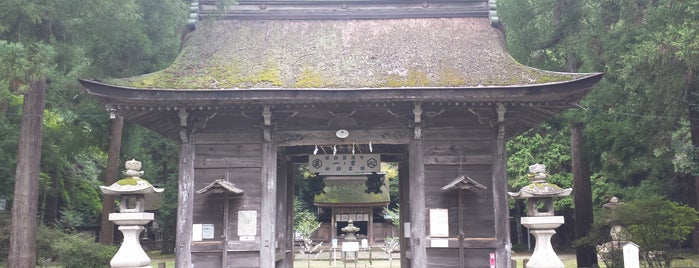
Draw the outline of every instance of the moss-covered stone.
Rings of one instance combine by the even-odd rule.
[[[141,178],[133,177],[127,177],[116,182],[118,185],[123,186],[135,186],[140,184],[151,185],[149,182]]]

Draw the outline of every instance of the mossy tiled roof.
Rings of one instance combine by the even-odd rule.
[[[107,81],[116,86],[150,89],[281,89],[314,88],[349,89],[364,88],[439,87],[472,87],[533,85],[572,80],[585,75],[542,71],[519,64],[506,52],[501,31],[491,25],[490,19],[483,18],[408,18],[403,19],[347,20],[212,20],[198,22],[197,29],[190,33],[181,53],[171,66],[161,71],[140,76]]]

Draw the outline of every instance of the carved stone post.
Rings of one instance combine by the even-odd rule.
[[[572,188],[562,189],[554,184],[546,182],[547,175],[544,164],[536,164],[529,167],[529,177],[532,183],[524,187],[517,193],[509,193],[512,198],[519,199],[527,199],[527,217],[521,217],[521,223],[528,228],[536,240],[536,245],[532,256],[526,266],[528,268],[563,268],[564,264],[556,254],[551,244],[551,238],[556,232],[554,230],[564,223],[564,218],[561,216],[554,216],[553,202],[553,198],[567,196],[572,192]],[[539,210],[539,204],[543,204],[543,210]]]
[[[126,170],[123,174],[127,177],[118,181],[110,186],[99,186],[105,195],[111,195],[118,196],[120,201],[120,209],[118,213],[109,213],[109,220],[120,226],[118,228],[123,234],[124,239],[120,248],[110,262],[111,267],[116,268],[150,268],[150,259],[141,246],[139,240],[140,233],[145,230],[144,225],[150,222],[154,219],[154,214],[144,212],[145,208],[145,195],[159,193],[163,191],[163,189],[154,188],[150,183],[139,177],[143,175],[141,168],[141,162],[132,160],[126,162]]]

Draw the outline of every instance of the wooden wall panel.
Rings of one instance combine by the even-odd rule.
[[[428,260],[427,261],[427,267],[433,268],[450,268],[459,267],[459,257],[458,259],[459,250],[452,248],[428,248],[427,251]],[[485,265],[481,267],[486,267]]]
[[[492,148],[492,143],[488,140],[477,140],[475,141],[425,141],[425,155],[449,156],[472,155],[490,155]]]
[[[467,166],[463,169],[474,170],[478,172],[467,172],[469,176],[489,189],[481,190],[471,190],[463,192],[463,216],[464,232],[466,237],[477,238],[482,238],[493,237],[494,233],[493,224],[493,201],[492,196],[489,166]],[[455,166],[433,166],[426,166],[426,173],[425,193],[428,197],[426,201],[426,208],[445,208],[449,209],[449,213],[450,237],[458,237],[458,194],[455,190],[449,191],[443,191],[441,188],[456,178],[459,172],[459,168]]]
[[[259,254],[256,252],[228,252],[228,267],[235,268],[259,268]],[[221,267],[221,260],[222,260],[220,252],[196,252],[192,254],[194,267],[211,268],[217,267]]]
[[[228,144],[221,144],[223,143],[216,144],[212,143],[210,144],[198,144],[194,146],[196,146],[197,158],[227,158],[231,157],[240,158],[261,158],[261,145],[259,144],[244,143]]]
[[[198,198],[195,195],[194,206],[194,215],[193,224],[214,224],[214,239],[204,239],[203,241],[221,240],[221,235],[223,234],[224,226],[223,228],[224,203],[223,199],[219,197],[209,198]]]
[[[235,268],[260,268],[259,259],[259,252],[229,252],[228,259],[228,267]]]
[[[196,113],[195,121],[192,123],[197,126],[197,133],[233,133],[252,130],[250,129],[260,129],[257,127],[262,120],[261,112],[262,112],[261,108],[257,111],[252,110],[244,112],[251,118],[247,118],[239,111],[197,111],[192,113]]]
[[[451,141],[484,140],[493,140],[494,136],[495,130],[487,126],[475,125],[477,126],[468,126],[468,128],[445,127],[441,128],[424,128],[422,138],[426,141]]]
[[[464,257],[465,263],[464,267],[471,267],[476,268],[485,267],[489,267],[490,259],[490,253],[495,251],[495,249],[468,249],[464,251]]]
[[[262,139],[262,132],[258,129],[247,130],[240,132],[202,133],[198,133],[194,134],[194,143],[198,145],[203,144],[243,144],[247,143],[250,144],[259,143]]]
[[[463,257],[464,262],[463,267],[459,265],[459,248],[428,248],[427,253],[428,259],[427,263],[430,268],[436,267],[437,268],[458,268],[462,267],[467,268],[480,268],[489,267],[489,263],[490,253],[496,251],[493,249],[463,249],[464,259]]]
[[[216,253],[212,252],[192,252],[192,259],[193,267],[221,267],[221,260],[222,260],[220,252]]]
[[[228,176],[228,180],[244,191],[242,195],[236,196],[229,199],[229,241],[236,241],[240,239],[237,235],[238,221],[238,211],[245,210],[253,210],[258,211],[258,222],[260,221],[259,217],[260,207],[261,185],[259,181],[260,173],[260,168],[255,167],[251,168],[212,168],[196,169],[194,187],[198,191],[217,179],[224,179]],[[194,203],[194,216],[193,223],[198,224],[214,224],[215,240],[221,240],[222,233],[225,228],[223,225],[223,214],[224,201],[221,196],[214,194],[207,193],[205,194],[195,194]]]

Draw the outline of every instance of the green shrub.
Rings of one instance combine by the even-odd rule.
[[[43,267],[51,262],[59,262],[63,268],[109,267],[109,262],[116,252],[117,248],[113,246],[108,246],[100,244],[94,242],[94,238],[81,235],[72,234],[68,234],[58,229],[48,227],[40,224],[37,229],[36,244],[37,261],[38,267]],[[9,215],[4,215],[0,213],[0,263],[5,262],[8,254],[10,236],[9,238],[10,222]]]
[[[111,259],[117,251],[117,248],[113,246],[104,245],[94,242],[94,239],[79,235],[67,235],[60,241],[56,241],[54,248],[58,255],[57,261],[65,268],[104,267],[109,267],[109,263]]]
[[[54,246],[57,241],[62,241],[68,235],[61,231],[61,230],[45,226],[46,225],[39,225],[37,229],[36,240],[36,246],[37,262],[41,268],[47,264],[57,259],[59,255]]]
[[[639,245],[641,258],[648,267],[670,267],[672,261],[679,257],[678,250],[691,233],[695,225],[699,220],[699,216],[696,210],[688,206],[676,203],[659,196],[652,195],[647,197],[617,206],[611,214],[611,221],[625,227],[628,231],[632,241]]]
[[[8,255],[10,238],[10,220],[9,213],[5,212],[0,212],[0,263],[5,262]]]

